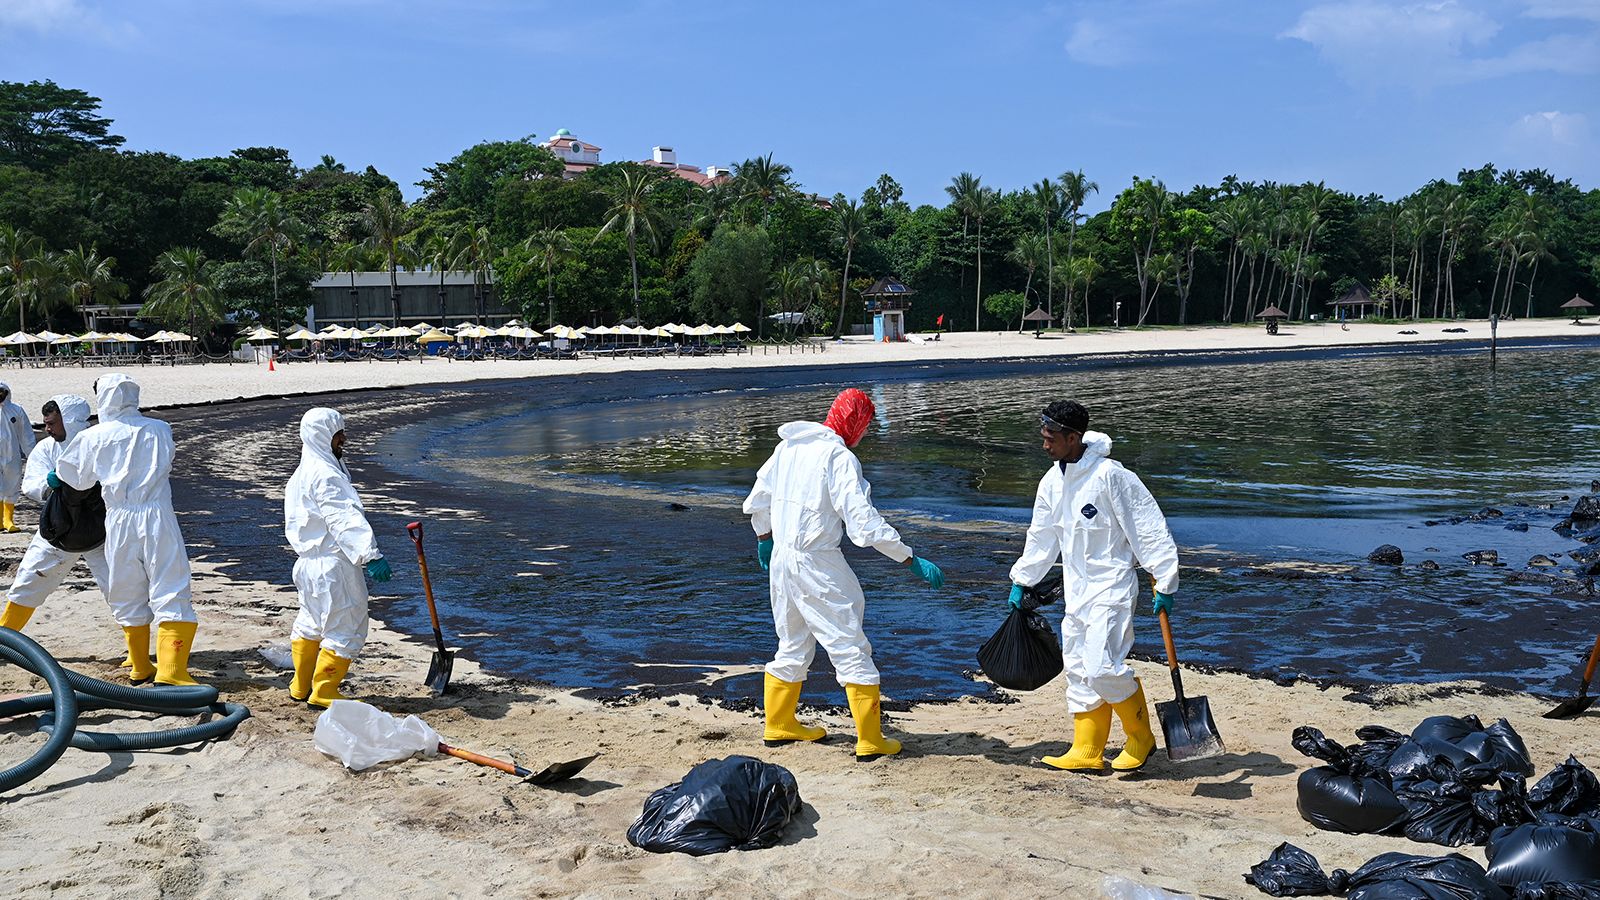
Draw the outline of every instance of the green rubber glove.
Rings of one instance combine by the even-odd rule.
[[[766,539],[759,540],[757,546],[757,558],[761,568],[765,572],[770,571],[770,562],[773,550],[774,542],[770,537]]]
[[[388,582],[392,576],[392,568],[385,558],[381,557],[366,564],[365,569],[367,575],[376,583]]]
[[[1011,608],[1018,610],[1022,610],[1023,590],[1022,585],[1013,584],[1010,590],[1010,594],[1008,598],[1008,603]]]
[[[47,475],[46,481],[48,486],[54,490],[59,490],[62,486],[63,482],[59,478],[55,471],[51,470]]]
[[[911,568],[932,587],[939,588],[944,585],[944,577],[941,569],[930,561],[922,558],[913,556],[911,562]]]
[[[1154,594],[1153,606],[1154,612],[1158,614],[1164,611],[1170,615],[1173,607],[1174,599],[1172,595],[1156,591]]]

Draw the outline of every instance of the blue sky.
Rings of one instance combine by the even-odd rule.
[[[304,166],[328,152],[355,169],[372,163],[416,194],[423,168],[481,140],[548,136],[563,127],[603,148],[603,160],[644,159],[654,144],[674,145],[682,162],[721,165],[772,151],[809,191],[856,195],[886,171],[902,183],[911,202],[944,202],[943,185],[964,169],[1005,190],[1080,167],[1102,186],[1101,206],[1135,175],[1154,175],[1178,190],[1233,174],[1248,180],[1323,180],[1340,189],[1396,196],[1469,165],[1543,167],[1588,187],[1600,186],[1600,0],[1273,0],[1121,0],[1117,2],[809,3],[513,2],[509,0],[0,0],[0,79],[48,79],[98,95],[131,149],[157,149],[193,157],[264,143],[285,147]]]

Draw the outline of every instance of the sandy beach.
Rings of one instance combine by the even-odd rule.
[[[455,744],[538,768],[550,762],[602,753],[577,781],[546,789],[449,758],[415,759],[354,774],[315,750],[311,738],[315,714],[286,696],[287,676],[258,652],[286,639],[297,602],[285,562],[280,578],[260,577],[270,566],[227,558],[203,515],[185,515],[202,625],[190,668],[254,714],[231,738],[191,749],[110,755],[71,750],[42,778],[0,797],[0,863],[14,897],[474,897],[1095,896],[1108,873],[1207,897],[1260,897],[1240,876],[1286,839],[1314,853],[1327,868],[1351,868],[1386,850],[1441,856],[1447,849],[1393,838],[1318,832],[1295,811],[1295,776],[1313,763],[1290,746],[1292,728],[1312,723],[1340,741],[1366,723],[1406,730],[1434,713],[1508,718],[1525,738],[1540,774],[1570,754],[1600,765],[1595,715],[1565,722],[1542,719],[1548,700],[1454,684],[1390,687],[1356,698],[1346,689],[1192,671],[1184,677],[1189,694],[1209,696],[1229,753],[1206,761],[1173,765],[1159,752],[1138,776],[1097,778],[1057,772],[1034,762],[1067,746],[1071,732],[1059,681],[1006,704],[966,700],[889,713],[887,731],[907,743],[902,757],[855,764],[847,741],[769,749],[762,746],[760,712],[713,705],[687,695],[597,701],[577,692],[500,678],[458,657],[450,695],[434,700],[422,685],[432,646],[376,624],[345,691],[393,713],[417,713]],[[822,354],[524,363],[305,364],[134,369],[150,407],[339,390],[619,371],[667,371],[783,365],[854,365],[1092,354],[1254,351],[1488,338],[1487,324],[1465,321],[1466,335],[1445,335],[1432,323],[1405,337],[1397,325],[1295,326],[1272,338],[1257,328],[1158,330],[1054,337],[951,335],[936,343],[885,345],[850,340]],[[701,858],[645,853],[624,838],[646,797],[705,759],[748,753],[793,771],[806,807],[777,848]],[[81,567],[26,629],[69,667],[93,676],[117,679],[122,640],[97,590]],[[238,496],[258,505],[278,498],[283,476],[263,461],[292,451],[292,434],[263,427],[218,443],[216,434],[180,435],[180,454],[207,454],[187,492],[216,491],[219,523]],[[30,410],[51,393],[89,391],[95,369],[11,369],[0,374]],[[15,764],[45,740],[26,719],[0,726],[0,764]],[[1503,324],[1501,339],[1533,340],[1589,333],[1561,319]],[[370,508],[404,516],[412,503],[406,485],[362,485]],[[32,693],[39,683],[15,667],[0,668],[0,694]],[[9,578],[28,540],[0,534],[0,574]],[[838,707],[804,712],[838,734],[854,735],[848,716]],[[1171,696],[1164,668],[1140,663],[1153,702]],[[280,521],[254,523],[271,552],[285,556]],[[131,720],[94,714],[91,728],[124,729]],[[38,507],[24,503],[21,522],[31,529]],[[1482,862],[1481,847],[1458,851]]]
[[[985,332],[945,334],[938,341],[920,340],[888,344],[861,337],[826,343],[824,352],[799,353],[784,349],[705,357],[599,358],[521,362],[428,360],[420,362],[288,363],[270,370],[265,362],[186,366],[78,367],[33,368],[8,365],[0,369],[0,378],[32,408],[52,394],[72,390],[88,396],[95,377],[113,371],[130,371],[140,383],[145,408],[348,390],[618,372],[684,372],[751,367],[901,365],[935,362],[1144,354],[1262,353],[1449,342],[1485,343],[1490,339],[1487,322],[1476,320],[1453,323],[1381,324],[1351,323],[1346,331],[1329,322],[1286,325],[1278,335],[1269,335],[1259,326],[1128,329],[1045,335]],[[1503,342],[1600,336],[1600,328],[1563,319],[1527,319],[1501,323],[1497,334]],[[1465,333],[1446,333],[1444,328],[1464,328]]]

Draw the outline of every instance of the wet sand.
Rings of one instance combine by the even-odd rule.
[[[852,762],[848,742],[765,749],[757,711],[702,703],[692,692],[608,701],[485,673],[469,658],[457,658],[453,693],[435,701],[421,685],[432,645],[375,624],[368,648],[353,669],[347,691],[395,713],[418,713],[454,743],[532,766],[602,752],[580,781],[546,790],[452,759],[418,759],[352,775],[310,743],[314,714],[286,697],[287,674],[266,663],[257,648],[286,640],[296,603],[276,505],[298,447],[292,426],[305,400],[268,400],[227,409],[173,411],[182,454],[176,495],[196,571],[196,598],[203,620],[191,669],[256,714],[231,739],[188,750],[109,755],[71,751],[44,777],[0,798],[0,864],[16,897],[791,896],[797,894],[921,896],[1094,896],[1106,873],[1215,897],[1259,896],[1239,876],[1284,839],[1302,845],[1331,867],[1353,867],[1380,852],[1444,853],[1406,840],[1316,832],[1294,810],[1295,775],[1308,764],[1288,743],[1293,726],[1312,723],[1341,740],[1369,722],[1405,729],[1438,712],[1509,718],[1524,736],[1542,773],[1570,753],[1600,765],[1600,739],[1592,716],[1571,722],[1543,721],[1544,699],[1457,685],[1397,686],[1350,699],[1345,690],[1196,671],[1185,678],[1190,695],[1209,695],[1230,752],[1221,758],[1175,766],[1158,753],[1144,774],[1094,779],[1041,768],[1035,758],[1064,750],[1071,733],[1058,682],[1008,703],[965,701],[890,713],[888,732],[907,741],[906,754],[864,766]],[[778,762],[795,772],[806,807],[779,848],[699,858],[649,855],[627,844],[624,834],[651,791],[679,779],[695,762],[736,752]],[[81,568],[27,629],[72,669],[114,679],[122,642],[102,600]],[[381,460],[366,460],[356,470],[383,535],[408,518],[484,515],[463,501],[444,507],[441,487],[381,475]],[[469,393],[444,387],[340,398],[355,427],[375,434],[386,422],[437,414]],[[43,741],[26,720],[0,727],[0,764],[12,765]],[[391,539],[398,577],[376,604],[416,605],[416,571]],[[0,693],[37,691],[37,679],[0,667]],[[1140,664],[1153,701],[1170,696],[1164,670]],[[836,733],[851,734],[848,717],[833,708],[807,713]],[[6,575],[20,557],[27,535],[0,536]],[[731,373],[682,378],[682,390],[703,390]],[[484,635],[460,628],[453,642],[469,646]],[[551,389],[581,393],[589,386],[579,377]]]

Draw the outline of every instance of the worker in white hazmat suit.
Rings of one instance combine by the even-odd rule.
[[[21,631],[37,608],[59,587],[81,557],[98,586],[104,594],[109,584],[104,546],[80,553],[56,548],[36,532],[23,557],[6,597],[4,611],[0,613],[0,626]],[[90,406],[83,398],[73,395],[58,395],[46,403],[42,411],[47,436],[38,442],[28,457],[22,482],[22,492],[42,504],[53,489],[48,482],[48,476],[68,444],[89,425]]]
[[[765,674],[765,739],[769,746],[796,741],[816,741],[827,736],[822,728],[802,725],[795,716],[802,685],[819,642],[824,647],[846,692],[857,733],[856,756],[863,761],[900,752],[901,743],[881,736],[880,679],[863,626],[865,599],[858,581],[839,547],[845,533],[857,546],[872,548],[911,568],[934,588],[943,585],[943,574],[935,564],[916,556],[871,504],[870,487],[851,448],[859,442],[874,417],[873,402],[859,390],[847,389],[837,397],[824,423],[791,422],[778,429],[782,441],[762,468],[743,507],[758,538],[757,557],[769,577],[770,598],[779,647]]]
[[[198,622],[191,600],[191,572],[184,542],[171,502],[170,474],[175,450],[170,424],[139,413],[139,386],[125,374],[109,374],[96,381],[99,423],[78,435],[63,452],[49,477],[83,491],[98,482],[106,509],[107,600],[117,621],[124,629],[131,666],[130,678],[137,683],[153,678],[159,684],[194,685],[187,666]],[[156,667],[150,669],[149,640],[151,622],[156,624]]]
[[[302,604],[293,626],[291,648],[294,670],[290,691],[291,698],[324,708],[345,697],[337,689],[365,642],[368,629],[368,593],[362,570],[376,582],[388,582],[392,571],[380,551],[342,457],[346,439],[343,417],[333,409],[315,408],[305,413],[300,423],[301,461],[286,486],[284,503],[286,537],[298,556],[292,575]]]
[[[1170,609],[1178,583],[1177,549],[1158,504],[1138,477],[1110,458],[1111,438],[1088,429],[1089,413],[1075,401],[1057,401],[1046,408],[1041,418],[1041,438],[1053,463],[1040,482],[1022,556],[1011,569],[1011,605],[1020,607],[1023,587],[1036,586],[1059,560],[1062,564],[1065,613],[1061,629],[1067,704],[1075,719],[1075,736],[1068,754],[1042,759],[1048,765],[1065,770],[1102,773],[1113,709],[1117,712],[1128,740],[1111,767],[1119,772],[1140,769],[1155,746],[1145,695],[1126,658],[1133,645],[1132,619],[1139,586],[1135,567],[1140,564],[1155,577],[1155,610]]]
[[[15,508],[20,498],[22,477],[26,458],[35,446],[35,437],[30,419],[21,406],[14,402],[9,385],[0,382],[0,531],[14,533],[20,530],[15,523]]]

